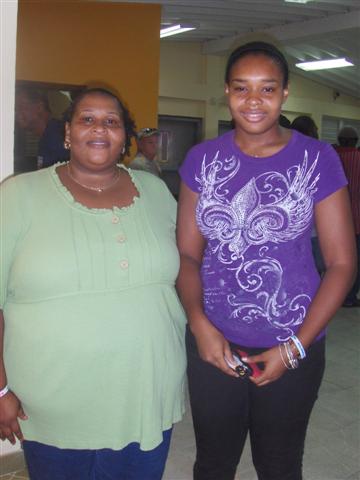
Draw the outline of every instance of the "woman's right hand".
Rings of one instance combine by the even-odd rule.
[[[22,420],[27,420],[28,418],[25,414],[22,408],[21,404],[19,400],[13,392],[9,391],[7,394],[0,398],[0,439],[4,440],[8,439],[11,444],[15,444],[16,440],[16,436],[21,442],[24,438],[18,421],[18,417]]]
[[[223,335],[207,320],[198,324],[192,329],[192,333],[194,334],[201,359],[215,366],[228,375],[238,378],[238,374],[230,368],[225,360],[225,356],[229,362],[233,362],[232,355],[229,344]]]

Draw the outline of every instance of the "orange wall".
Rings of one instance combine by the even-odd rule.
[[[102,83],[116,89],[131,111],[139,128],[157,125],[160,42],[159,36],[161,13],[160,5],[84,2],[64,0],[19,0],[17,47],[16,76],[17,80],[24,80],[85,85]]]

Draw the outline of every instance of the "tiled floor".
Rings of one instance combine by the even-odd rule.
[[[26,469],[24,469],[22,470],[17,472],[4,475],[0,475],[1,480],[26,480],[29,478],[27,473]]]
[[[329,329],[327,344],[327,366],[319,397],[313,412],[310,426],[308,431],[304,461],[304,480],[360,480],[360,341],[360,308],[355,309],[341,309],[332,322]],[[170,454],[163,480],[191,480],[195,446],[190,413],[188,409],[185,419],[175,427]],[[248,443],[238,469],[237,480],[257,480],[252,461]]]
[[[328,335],[327,348],[327,368],[318,401],[313,412],[306,443],[304,462],[304,480],[360,480],[360,342],[360,308],[355,309],[341,309],[331,324]],[[165,473],[163,480],[192,480],[192,467],[195,451],[195,445],[189,408],[183,421],[175,426],[170,453]],[[256,480],[256,475],[252,465],[250,450],[247,444],[238,471],[237,480]],[[23,470],[22,472],[0,476],[0,480],[23,480],[28,478]]]

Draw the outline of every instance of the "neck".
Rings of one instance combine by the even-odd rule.
[[[266,132],[258,134],[249,134],[241,130],[235,129],[235,142],[240,149],[245,153],[254,156],[268,156],[270,150],[279,149],[287,143],[291,136],[291,130],[285,129],[277,125],[276,127]],[[270,152],[271,154],[275,152]]]
[[[67,173],[70,179],[77,184],[86,189],[96,191],[100,193],[103,191],[108,189],[114,185],[118,180],[120,176],[120,172],[116,164],[107,169],[103,171],[94,171],[85,170],[79,166],[75,162],[71,161],[67,165]]]

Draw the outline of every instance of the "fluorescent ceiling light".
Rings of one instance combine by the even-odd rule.
[[[335,59],[322,60],[306,62],[297,63],[295,66],[306,71],[320,70],[345,67],[349,66],[353,66],[354,64],[348,61],[344,58],[333,58]]]
[[[178,25],[173,25],[169,27],[164,28],[160,30],[160,38],[162,38],[181,33],[195,29],[196,28],[189,25],[180,24],[176,24]]]
[[[313,0],[285,0],[285,2],[292,3],[298,3],[305,4]]]

